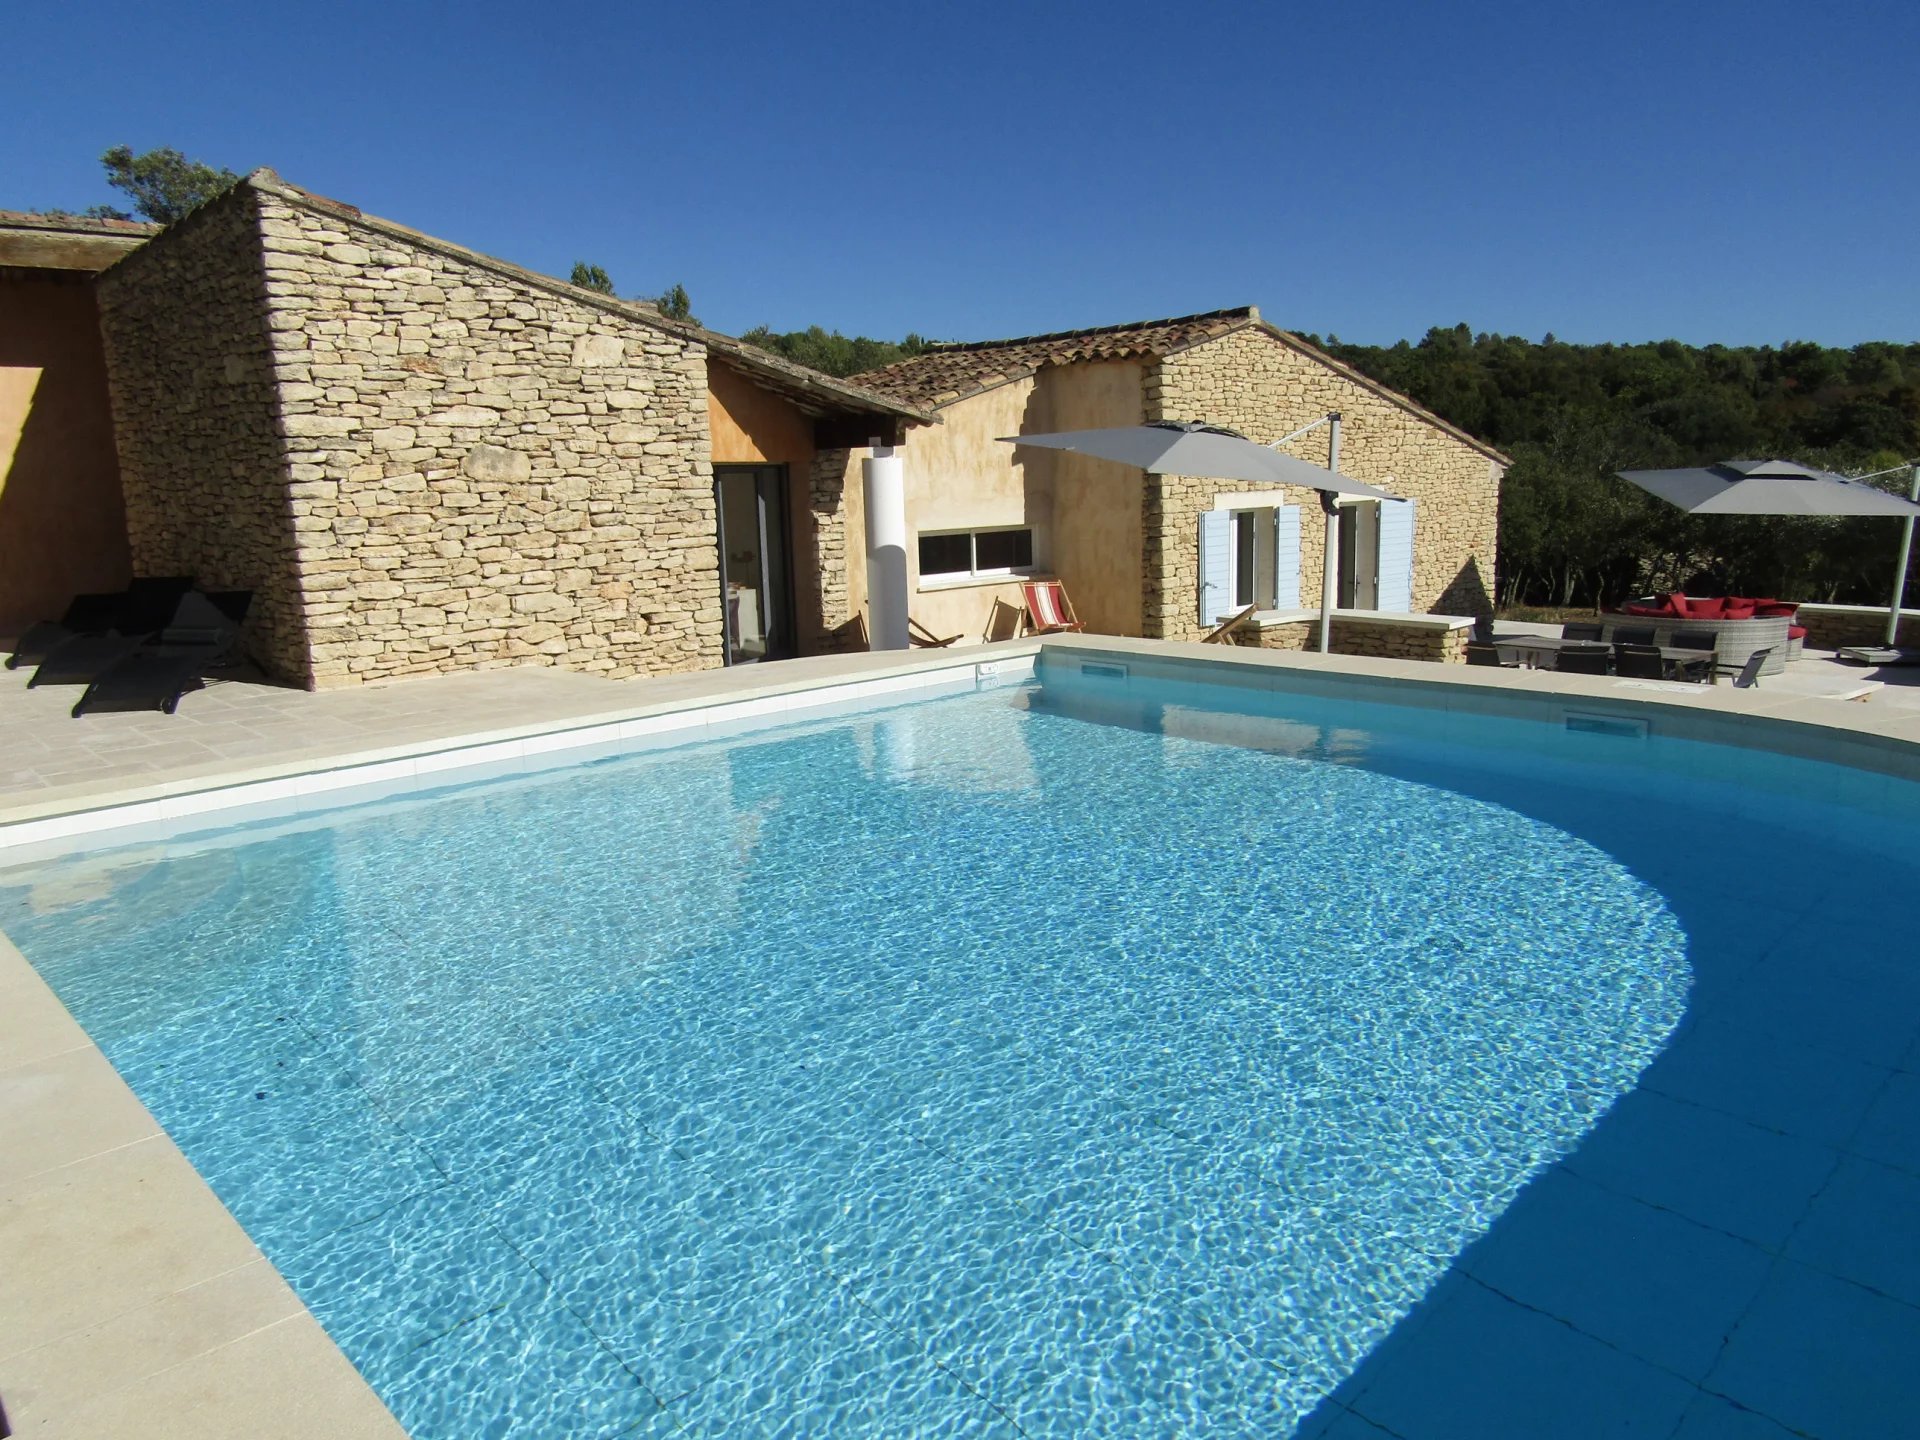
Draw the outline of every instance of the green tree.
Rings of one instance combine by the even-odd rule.
[[[654,303],[663,315],[668,318],[694,324],[699,323],[691,313],[690,299],[683,285],[676,283],[660,295]]]
[[[851,338],[815,325],[804,331],[778,333],[763,325],[745,333],[741,338],[753,345],[833,376],[846,377],[882,367],[903,358],[923,352],[930,347],[922,337],[912,332],[897,343],[860,336]]]
[[[162,148],[135,155],[129,146],[117,145],[100,156],[109,184],[130,197],[136,212],[145,219],[169,225],[228,189],[241,178],[232,171],[188,159],[175,149]],[[128,219],[132,216],[111,206],[92,206],[86,214],[96,217]]]
[[[582,261],[575,261],[568,281],[575,286],[599,292],[611,296],[615,294],[614,286],[608,274],[602,267]]]
[[[1617,469],[1693,465],[1737,457],[1779,455],[1850,474],[1877,471],[1920,454],[1920,344],[1875,341],[1844,350],[1798,341],[1775,347],[1690,346],[1679,342],[1584,345],[1476,333],[1459,325],[1434,328],[1418,343],[1376,347],[1326,340],[1329,352],[1514,457],[1502,490],[1498,552],[1502,604],[1610,604],[1635,594],[1677,588],[1873,602],[1887,589],[1891,526],[1870,520],[1690,518],[1612,478]]]

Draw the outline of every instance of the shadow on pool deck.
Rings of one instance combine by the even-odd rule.
[[[1831,855],[1757,874],[1730,871],[1724,889],[1703,892],[1697,868],[1713,853],[1698,837],[1634,868],[1668,896],[1687,931],[1694,982],[1688,1011],[1666,1049],[1568,1157],[1537,1175],[1486,1235],[1462,1253],[1421,1302],[1294,1433],[1297,1440],[1488,1440],[1644,1436],[1670,1440],[1749,1440],[1797,1435],[1833,1440],[1912,1434],[1920,1401],[1920,1015],[1920,970],[1906,913],[1913,875],[1889,887],[1864,856]]]

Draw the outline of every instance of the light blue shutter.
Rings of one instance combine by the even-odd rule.
[[[1400,501],[1381,501],[1378,529],[1378,609],[1384,612],[1407,612],[1411,610],[1414,548],[1415,502],[1409,499]]]
[[[1297,506],[1280,506],[1275,509],[1275,608],[1281,610],[1297,609],[1300,605],[1301,561],[1301,509]]]
[[[1212,627],[1226,617],[1230,609],[1231,515],[1225,511],[1205,511],[1199,515],[1198,537],[1199,622],[1204,626]]]

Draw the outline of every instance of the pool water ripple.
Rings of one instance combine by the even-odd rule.
[[[0,879],[0,920],[418,1440],[473,1436],[1282,1434],[1335,1387],[1541,1166],[1568,1152],[1658,1052],[1687,1003],[1686,937],[1662,896],[1594,843],[1517,810],[1367,764],[1363,734],[1347,729],[1314,746],[1244,748],[1088,721],[997,691],[342,813],[331,823],[50,866]]]

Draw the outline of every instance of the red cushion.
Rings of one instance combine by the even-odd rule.
[[[1694,598],[1687,600],[1686,618],[1697,619],[1717,619],[1724,618],[1725,602],[1722,597]]]
[[[1808,632],[1807,627],[1801,626],[1789,626],[1788,635],[1790,640],[1797,639],[1804,640]]]
[[[1721,618],[1729,620],[1742,620],[1755,618],[1756,609],[1752,601],[1730,600],[1725,603],[1725,608]]]
[[[1768,601],[1757,601],[1756,606],[1756,615],[1769,618],[1790,617],[1797,612],[1797,605],[1788,602]]]
[[[1665,598],[1665,607],[1668,612],[1679,618],[1686,618],[1689,614],[1689,601],[1682,592],[1673,592]]]
[[[1624,603],[1620,608],[1620,613],[1637,616],[1652,617],[1664,616],[1671,613],[1664,604],[1660,605],[1653,605],[1635,602]]]

